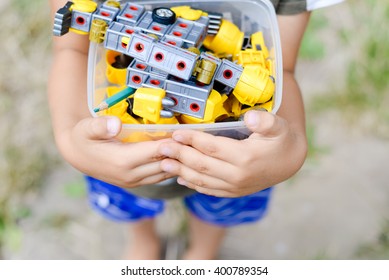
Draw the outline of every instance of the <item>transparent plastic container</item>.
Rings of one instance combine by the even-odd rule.
[[[279,32],[274,8],[270,1],[266,0],[217,0],[209,1],[205,0],[185,1],[149,1],[133,1],[144,6],[149,10],[158,7],[167,7],[187,5],[193,8],[211,12],[221,13],[239,27],[241,31],[248,35],[260,31],[263,33],[265,43],[269,51],[269,58],[273,63],[272,75],[275,79],[275,91],[273,97],[273,106],[271,112],[275,114],[280,107],[282,96],[282,62]],[[122,130],[118,137],[123,141],[130,142],[135,142],[159,139],[170,137],[175,130],[182,129],[191,129],[203,131],[215,135],[224,136],[237,139],[243,139],[249,136],[250,132],[242,120],[202,124],[123,124]],[[106,50],[102,44],[91,43],[89,51],[88,68],[88,106],[90,111],[93,116],[98,116],[102,113],[95,113],[93,109],[106,98],[105,90],[109,84],[106,78]]]

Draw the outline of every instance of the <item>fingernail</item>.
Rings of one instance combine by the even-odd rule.
[[[183,178],[179,177],[177,179],[177,183],[181,185],[186,186],[187,184],[187,183]]]
[[[168,172],[169,173],[173,171],[173,165],[169,163],[164,163],[161,165],[161,169],[165,172]]]
[[[165,145],[166,146],[162,146],[160,151],[162,155],[169,157],[173,155],[173,150],[169,147]]]
[[[257,126],[258,124],[259,117],[258,116],[255,112],[251,111],[248,111],[246,114],[246,122],[248,126],[253,127]]]
[[[182,135],[178,134],[173,134],[173,137],[172,137],[175,141],[179,142],[183,142],[184,139]]]
[[[109,135],[114,136],[118,134],[120,129],[120,121],[116,118],[107,118],[107,130]]]

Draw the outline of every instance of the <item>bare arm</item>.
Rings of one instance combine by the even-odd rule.
[[[303,13],[293,16],[278,16],[278,21],[280,33],[283,61],[283,100],[278,115],[284,118],[288,121],[290,128],[297,133],[305,137],[305,121],[304,106],[299,86],[295,78],[295,69],[300,45],[310,16],[310,12]]]
[[[73,128],[80,119],[85,118],[90,116],[87,106],[86,95],[86,84],[88,45],[88,40],[87,36],[80,35],[69,32],[66,36],[60,37],[53,36],[53,60],[48,87],[48,95],[54,131],[58,142],[63,132]],[[61,0],[51,0],[50,2],[52,11],[51,18],[54,19],[54,13],[66,2]]]
[[[170,158],[162,161],[162,169],[166,171],[179,176],[178,182],[203,193],[216,196],[233,197],[250,194],[261,190],[288,179],[300,169],[305,159],[307,150],[304,111],[300,90],[294,76],[294,72],[299,48],[309,17],[309,12],[293,16],[282,16],[278,17],[283,51],[284,81],[282,105],[277,115],[259,111],[249,111],[245,116],[245,123],[253,133],[247,139],[240,141],[223,137],[217,137],[197,131],[176,131],[173,135],[174,143],[163,143],[160,152]]]

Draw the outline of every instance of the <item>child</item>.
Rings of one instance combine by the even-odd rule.
[[[259,220],[265,212],[272,186],[289,178],[299,170],[305,160],[307,148],[303,102],[294,74],[299,47],[312,9],[333,4],[342,0],[313,0],[309,1],[287,0],[271,0],[277,11],[281,40],[283,63],[283,100],[277,115],[261,111],[248,111],[244,117],[245,123],[252,133],[247,139],[241,141],[223,137],[217,137],[203,132],[187,130],[175,131],[171,139],[133,143],[123,143],[114,138],[121,131],[121,123],[117,117],[105,117],[93,118],[88,111],[86,89],[87,71],[88,37],[72,33],[54,39],[54,55],[48,90],[53,129],[58,148],[64,158],[76,168],[87,175],[92,205],[104,215],[114,220],[130,222],[133,239],[133,245],[128,253],[128,259],[159,259],[161,244],[154,227],[155,217],[163,211],[163,199],[182,196],[189,211],[190,229],[189,246],[183,258],[188,259],[213,259],[217,257],[217,253],[227,227]],[[53,13],[65,4],[67,0],[50,0]]]

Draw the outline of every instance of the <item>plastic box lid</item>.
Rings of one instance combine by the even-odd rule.
[[[160,1],[147,0],[143,1],[136,1],[136,4],[144,5],[148,11],[158,7],[167,7],[187,5],[193,8],[211,12],[222,13],[224,17],[231,20],[246,36],[259,31],[263,33],[265,43],[269,51],[269,59],[272,60],[273,66],[272,75],[275,79],[275,91],[273,97],[273,107],[271,112],[275,114],[280,107],[282,96],[282,63],[281,50],[278,26],[274,8],[270,1],[266,0],[217,0],[209,1],[205,0],[187,1]],[[123,124],[121,132],[118,137],[122,140],[128,142],[134,142],[160,139],[169,137],[175,130],[182,129],[194,129],[210,133],[216,135],[229,137],[237,139],[243,139],[248,137],[251,133],[245,125],[243,121],[234,121],[200,124]],[[98,44],[91,42],[90,44],[88,60],[88,80],[87,85],[88,93],[88,106],[92,115],[96,117],[101,113],[95,113],[93,109],[107,97],[102,93],[108,84],[105,77],[106,66],[105,59],[105,52],[107,51],[102,44]]]

